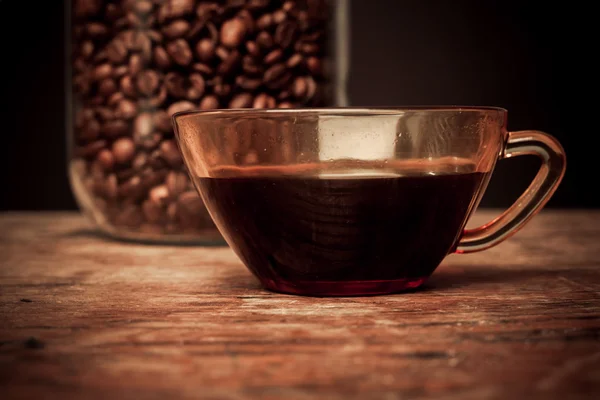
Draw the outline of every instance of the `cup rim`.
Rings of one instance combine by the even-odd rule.
[[[200,110],[190,110],[177,112],[172,115],[173,120],[181,116],[191,115],[204,116],[226,116],[230,117],[251,116],[272,116],[301,115],[342,116],[366,117],[373,116],[388,116],[399,115],[406,112],[472,112],[485,114],[486,113],[507,113],[506,108],[491,106],[430,105],[415,105],[413,106],[406,106],[358,107],[331,107],[289,108],[285,109],[281,108],[265,109],[239,108]]]

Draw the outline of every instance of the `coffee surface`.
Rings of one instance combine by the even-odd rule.
[[[363,170],[348,172],[291,173],[282,166],[281,170],[250,168],[219,172],[222,177],[197,179],[198,185],[217,223],[225,233],[228,242],[248,267],[264,282],[284,282],[288,285],[338,281],[355,282],[427,278],[447,254],[453,250],[472,207],[476,193],[487,174],[479,172],[428,174],[412,174],[404,176],[398,173]]]

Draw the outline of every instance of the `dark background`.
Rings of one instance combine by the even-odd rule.
[[[360,106],[443,105],[483,105],[504,107],[509,109],[509,130],[536,129],[551,133],[561,141],[568,155],[568,169],[564,181],[547,207],[600,207],[599,196],[586,195],[586,187],[593,186],[596,179],[591,176],[597,141],[594,125],[597,81],[592,62],[598,47],[592,32],[595,26],[592,9],[575,2],[555,2],[462,0],[456,1],[352,0],[351,5],[351,66],[348,88],[351,104]],[[0,0],[0,66],[3,76],[0,97],[3,183],[0,190],[0,209],[75,209],[66,175],[66,152],[64,116],[64,27],[62,1],[38,1]],[[515,199],[532,178],[539,163],[535,158],[521,157],[501,162],[481,206],[505,207]]]

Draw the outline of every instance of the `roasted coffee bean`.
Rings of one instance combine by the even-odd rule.
[[[223,23],[221,27],[220,34],[220,42],[227,47],[232,48],[239,46],[243,41],[246,34],[248,30],[248,27],[245,20],[241,18],[234,18]]]
[[[213,95],[208,95],[203,98],[198,107],[202,110],[214,109],[218,109],[219,107],[219,101],[217,97]]]
[[[159,68],[165,70],[163,69],[168,69],[171,65],[171,61],[170,57],[167,52],[163,47],[159,46],[158,46],[153,49],[154,55],[154,61]]]
[[[301,64],[303,60],[303,56],[297,53],[293,55],[286,61],[286,65],[289,69],[293,69],[297,67]]]
[[[223,77],[227,77],[235,72],[240,68],[242,59],[240,53],[234,50],[228,54],[227,58],[225,58],[217,68],[217,73]]]
[[[189,86],[186,95],[187,99],[192,100],[196,100],[200,98],[204,93],[205,87],[205,83],[204,79],[201,74],[194,73],[189,76]]]
[[[165,215],[166,213],[162,206],[162,205],[150,200],[147,200],[142,203],[142,210],[145,218],[147,222],[149,222],[153,224],[157,224],[161,222],[166,216]]]
[[[107,63],[97,66],[94,70],[93,76],[95,80],[99,81],[108,78],[112,75],[113,69],[112,65],[108,63]]]
[[[272,15],[267,13],[268,14],[263,14],[256,22],[256,27],[260,30],[265,30],[270,27],[273,23],[273,17]]]
[[[94,119],[91,119],[84,124],[80,129],[80,139],[86,141],[90,141],[96,139],[100,136],[101,127],[98,121]]]
[[[77,148],[75,152],[78,157],[88,158],[92,158],[106,146],[106,141],[102,140],[98,140],[81,147]]]
[[[193,56],[189,46],[187,42],[183,39],[177,39],[167,44],[166,50],[175,63],[181,66],[187,66],[191,63]]]
[[[190,25],[187,21],[183,20],[176,20],[163,27],[162,32],[164,36],[170,39],[176,39],[185,36],[190,29]]]
[[[181,101],[174,103],[167,109],[167,113],[170,117],[174,114],[178,112],[189,111],[193,110],[196,108],[194,104],[188,101]]]
[[[298,33],[298,28],[296,23],[289,21],[285,21],[278,25],[275,31],[274,40],[277,44],[283,48],[288,48],[294,41]]]
[[[115,162],[114,157],[111,151],[107,149],[103,149],[98,153],[97,158],[96,158],[99,165],[106,171],[111,171],[114,166]]]
[[[187,175],[173,135],[171,116],[177,112],[197,109],[240,108],[284,108],[326,105],[330,91],[324,87],[330,80],[324,68],[329,44],[327,40],[329,14],[323,0],[150,0],[74,0],[72,77],[74,97],[78,103],[74,123],[75,132],[73,154],[81,163],[82,182],[96,199],[96,205],[114,225],[153,234],[196,232],[209,224],[210,220]],[[239,145],[240,161],[259,163],[264,155],[254,150],[252,141]]]
[[[171,19],[179,18],[185,16],[194,12],[194,0],[166,0],[158,10],[158,22],[162,23]]]
[[[168,113],[162,110],[157,110],[152,116],[153,126],[160,131],[164,133],[168,133],[172,131],[172,127],[170,119]]]
[[[188,177],[185,173],[174,171],[170,171],[165,180],[165,184],[168,190],[169,196],[171,198],[177,198],[180,194],[184,192],[188,186]]]
[[[208,65],[201,63],[194,63],[192,67],[193,70],[201,73],[204,77],[208,77],[212,76],[214,72],[212,68],[211,69]]]
[[[150,96],[155,93],[158,88],[160,84],[160,75],[156,71],[152,70],[146,70],[139,73],[136,79],[136,86],[139,93],[146,96]]]
[[[264,51],[268,50],[272,48],[274,44],[273,39],[269,33],[265,31],[262,31],[257,35],[256,40],[257,45],[259,45]]]
[[[137,105],[132,101],[127,99],[123,99],[118,102],[117,107],[115,111],[115,116],[118,118],[126,119],[128,120],[133,118],[137,115],[138,111]]]
[[[107,138],[116,138],[127,134],[129,130],[129,126],[125,121],[121,120],[108,120],[102,125],[101,130]]]
[[[134,204],[129,204],[119,211],[116,216],[113,222],[117,226],[123,226],[128,228],[135,229],[139,227],[139,225],[143,223],[143,215],[138,206]]]
[[[137,75],[142,69],[143,67],[143,62],[142,57],[138,54],[132,54],[129,59],[129,73],[133,76]]]
[[[161,157],[166,161],[169,166],[173,168],[178,167],[182,164],[182,160],[181,155],[177,146],[174,140],[165,140],[160,144],[159,148]]]
[[[214,57],[215,53],[215,47],[214,42],[210,39],[203,39],[197,42],[195,49],[197,57],[201,61],[205,62],[209,62]]]
[[[125,164],[131,161],[135,154],[135,145],[133,141],[129,138],[121,138],[112,143],[112,152],[114,156],[115,161],[120,164]]]
[[[254,79],[248,78],[242,75],[241,75],[236,78],[236,85],[237,85],[243,89],[248,90],[254,90],[258,88],[262,83],[260,79]]]
[[[272,66],[268,69],[265,71],[263,81],[268,84],[275,81],[284,75],[286,71],[286,68],[284,64],[279,63]]]
[[[241,93],[233,97],[229,104],[229,108],[247,108],[252,106],[253,102],[253,98],[251,94],[247,93]]]
[[[252,107],[256,109],[274,108],[276,104],[275,99],[272,97],[264,93],[261,93],[255,97]]]
[[[264,58],[264,63],[269,65],[274,63],[280,61],[283,55],[283,51],[280,49],[276,49],[268,53]]]

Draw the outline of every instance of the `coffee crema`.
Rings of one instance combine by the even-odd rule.
[[[475,203],[481,185],[487,178],[487,173],[477,172],[473,163],[449,162],[412,163],[413,168],[399,168],[401,161],[383,169],[380,163],[354,161],[336,165],[321,164],[272,167],[227,167],[211,172],[214,177],[197,178],[196,182],[219,228],[234,251],[267,288],[281,292],[318,295],[373,294],[404,290],[420,286],[447,255],[453,251]]]

